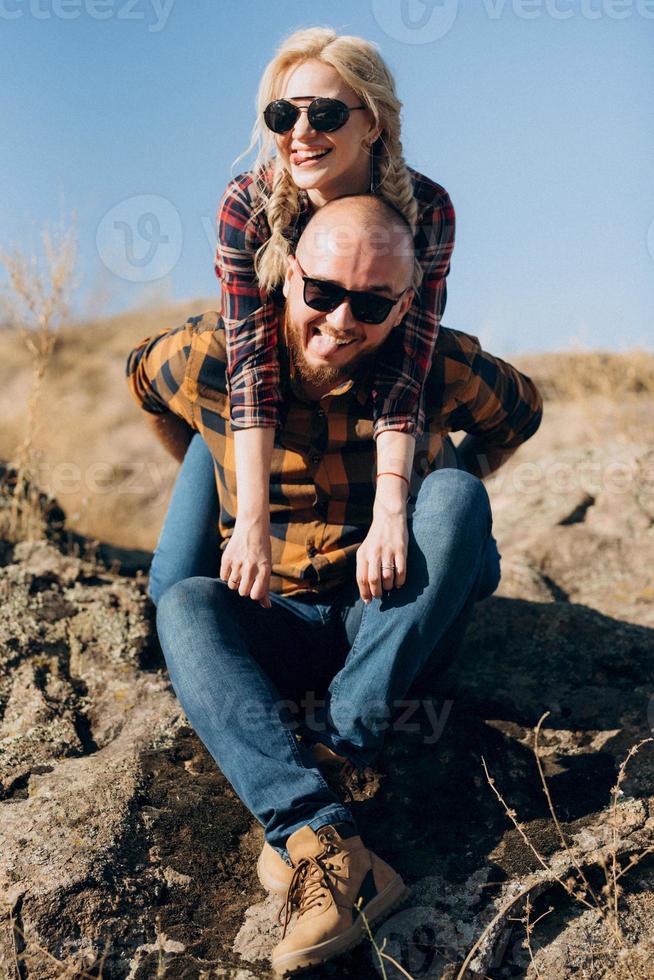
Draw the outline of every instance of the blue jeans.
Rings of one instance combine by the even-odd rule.
[[[353,818],[328,787],[303,740],[299,744],[293,732],[301,723],[314,741],[320,741],[362,768],[380,751],[393,709],[404,697],[427,664],[433,665],[453,635],[461,639],[476,600],[492,593],[499,582],[499,554],[491,534],[492,520],[489,499],[481,481],[461,469],[439,469],[424,479],[409,518],[409,542],[406,585],[364,605],[354,580],[320,601],[271,594],[272,610],[236,594],[217,578],[218,552],[213,522],[198,528],[201,493],[193,493],[194,479],[202,474],[215,494],[210,456],[194,439],[187,472],[180,475],[153,568],[150,592],[157,605],[157,629],[172,683],[188,719],[243,802],[264,827],[268,842],[284,854],[287,837],[306,823],[315,828]],[[179,567],[188,572],[193,554],[172,558],[189,538],[185,522],[192,515],[198,564],[189,577],[173,579]]]

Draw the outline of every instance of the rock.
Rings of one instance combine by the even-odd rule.
[[[271,946],[281,941],[282,931],[278,918],[282,901],[276,896],[268,895],[264,900],[246,909],[244,921],[234,941],[233,950],[249,963],[268,962]]]

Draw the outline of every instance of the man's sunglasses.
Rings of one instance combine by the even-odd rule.
[[[378,325],[385,321],[392,309],[407,291],[408,287],[396,298],[387,298],[371,292],[348,290],[334,283],[306,276],[299,263],[295,258],[301,273],[304,284],[304,303],[314,310],[325,313],[331,313],[347,299],[354,318],[363,323]]]
[[[283,134],[292,129],[302,111],[307,111],[309,123],[313,129],[319,132],[333,132],[344,126],[348,119],[350,112],[367,108],[362,105],[353,107],[349,107],[339,100],[328,98],[316,98],[307,106],[296,106],[289,101],[284,99],[271,102],[264,111],[264,119],[268,128],[278,134]]]

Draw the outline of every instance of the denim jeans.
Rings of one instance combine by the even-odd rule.
[[[428,664],[432,667],[453,635],[461,639],[476,600],[492,593],[499,582],[499,555],[493,538],[490,504],[483,482],[461,469],[439,469],[424,479],[409,517],[409,540],[406,585],[364,605],[354,580],[320,601],[271,594],[272,608],[268,610],[233,591],[217,578],[218,553],[214,518],[198,528],[206,487],[194,487],[198,478],[209,482],[215,498],[212,464],[206,447],[195,437],[179,478],[153,567],[149,592],[157,604],[157,629],[173,686],[190,722],[245,805],[263,825],[268,842],[284,854],[287,837],[306,823],[315,829],[327,823],[352,822],[351,812],[339,802],[314,764],[305,740],[298,742],[295,733],[300,719],[313,740],[322,742],[361,768],[371,762],[382,746],[390,714]],[[191,549],[176,557],[190,539],[186,521],[192,517]]]

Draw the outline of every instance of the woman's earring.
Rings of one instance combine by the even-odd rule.
[[[379,136],[372,139],[366,137],[362,141],[362,147],[368,152],[370,160],[369,171],[370,178],[369,181],[369,193],[374,195],[375,189],[375,161],[376,151],[375,149]]]
[[[370,144],[370,188],[369,193],[374,195],[375,191],[375,156],[376,158],[375,145],[376,141]]]

